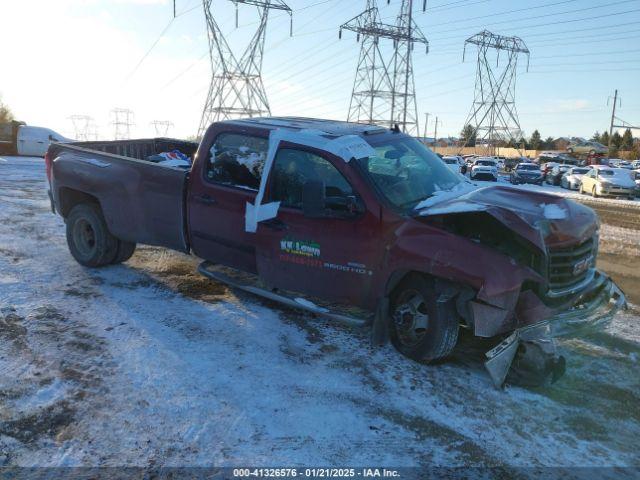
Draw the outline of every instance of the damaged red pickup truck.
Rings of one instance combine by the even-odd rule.
[[[136,243],[162,246],[193,254],[205,260],[198,269],[206,276],[292,306],[371,328],[376,345],[389,340],[403,354],[419,361],[432,361],[448,356],[456,345],[460,328],[469,329],[475,336],[496,339],[485,365],[496,385],[536,377],[536,382],[554,380],[564,373],[564,359],[556,353],[554,337],[601,325],[626,305],[624,295],[606,275],[595,269],[599,223],[593,210],[560,197],[501,186],[479,188],[448,168],[439,158],[414,139],[397,131],[374,126],[301,118],[256,118],[214,123],[199,144],[164,139],[53,144],[46,157],[52,207],[65,219],[70,252],[81,265],[96,267],[123,262],[133,254]],[[150,161],[158,154],[177,149],[194,160],[188,168]]]

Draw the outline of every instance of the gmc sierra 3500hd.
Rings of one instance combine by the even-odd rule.
[[[198,270],[211,278],[292,306],[371,328],[373,341],[378,345],[389,339],[402,354],[419,361],[432,361],[448,356],[456,345],[460,328],[469,329],[475,336],[495,339],[496,346],[487,353],[486,367],[496,385],[536,377],[535,383],[557,379],[564,371],[564,360],[556,351],[554,337],[601,325],[627,304],[621,290],[596,267],[599,222],[592,209],[560,197],[498,185],[480,189],[450,169],[421,143],[395,129],[307,118],[252,118],[211,124],[200,144],[165,139],[54,144],[45,155],[53,210],[65,219],[69,251],[82,266],[95,267],[124,262],[133,254],[137,242],[191,253],[205,260]],[[190,169],[155,164],[146,158],[175,148],[194,159]]]

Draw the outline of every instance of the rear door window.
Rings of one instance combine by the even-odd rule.
[[[253,190],[258,190],[268,150],[268,139],[244,134],[232,133],[221,133],[217,137],[209,152],[209,156],[205,175],[209,181],[235,187]]]

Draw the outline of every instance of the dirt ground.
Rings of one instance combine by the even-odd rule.
[[[607,251],[601,251],[598,256],[598,267],[608,273],[618,284],[622,288],[630,302],[640,306],[640,258],[637,248],[626,248],[622,249],[615,249],[615,254]],[[606,203],[601,201],[593,201],[586,197],[578,201],[592,208],[597,212],[600,218],[601,224],[640,232],[640,208],[623,204],[617,204],[613,202]],[[604,238],[603,242],[611,242],[611,240]]]

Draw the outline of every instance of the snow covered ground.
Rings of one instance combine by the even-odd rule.
[[[160,249],[142,246],[127,264],[92,271],[79,266],[67,252],[62,219],[51,214],[46,193],[42,159],[0,158],[0,466],[120,466],[298,465],[487,466],[502,468],[509,477],[517,466],[639,466],[637,440],[640,436],[639,313],[637,309],[618,315],[608,330],[589,337],[564,341],[562,349],[568,363],[568,373],[553,387],[533,390],[511,387],[495,391],[480,362],[488,345],[478,345],[465,338],[451,362],[432,366],[414,364],[388,347],[372,349],[365,334],[228,289],[193,274],[197,259]],[[603,239],[629,234],[609,227],[602,229]],[[619,478],[625,472],[601,471]],[[568,467],[567,479],[576,473]]]

